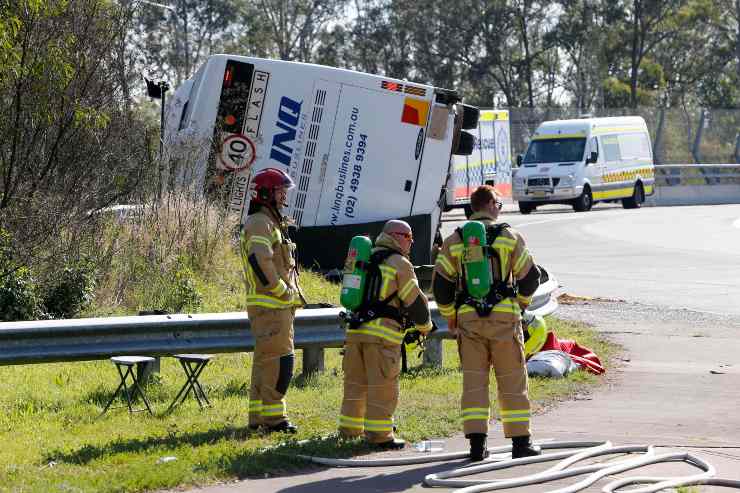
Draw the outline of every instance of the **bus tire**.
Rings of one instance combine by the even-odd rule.
[[[621,200],[624,209],[635,209],[640,208],[645,199],[644,191],[643,186],[641,182],[637,182],[635,185],[632,196]]]
[[[536,205],[533,204],[529,202],[525,202],[519,201],[518,204],[519,209],[520,213],[525,215],[529,214],[533,211],[536,210]]]
[[[468,219],[472,216],[473,212],[472,208],[470,204],[465,204],[464,207],[463,207],[466,219]]]
[[[583,192],[573,203],[573,209],[577,212],[584,212],[589,211],[592,207],[593,203],[593,199],[591,191],[589,186],[584,186]]]

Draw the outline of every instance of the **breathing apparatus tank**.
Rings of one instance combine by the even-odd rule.
[[[354,236],[350,242],[347,256],[345,262],[343,280],[340,298],[340,302],[342,306],[351,311],[360,307],[363,301],[367,274],[366,266],[370,259],[372,247],[372,241],[366,236]]]
[[[465,277],[467,290],[470,296],[480,299],[485,298],[489,293],[493,279],[490,260],[485,250],[487,248],[486,237],[486,229],[484,223],[477,221],[469,221],[462,227],[462,232],[464,248],[463,261],[465,272]]]

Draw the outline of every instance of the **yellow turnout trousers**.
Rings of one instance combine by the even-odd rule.
[[[502,320],[492,316],[488,318],[464,319],[460,322],[460,335],[458,340],[461,364],[463,371],[463,391],[461,403],[464,434],[479,433],[488,434],[488,423],[490,418],[489,381],[490,368],[493,367],[497,384],[500,413],[504,434],[507,438],[530,435],[530,404],[527,392],[527,375],[525,363],[523,335],[520,321]]]
[[[393,427],[393,414],[397,406],[399,397],[400,345],[386,342],[378,338],[373,338],[378,342],[347,341],[343,360],[344,382],[344,394],[339,422],[339,430],[341,435],[348,437],[360,436],[364,433],[370,443],[379,443],[394,440]],[[367,340],[372,338],[366,335]]]
[[[252,333],[255,339],[255,345],[250,387],[249,416],[249,426],[265,425],[271,426],[287,420],[286,404],[284,397],[291,379],[294,365],[294,333],[293,324],[295,309],[270,309],[251,305],[248,310]]]

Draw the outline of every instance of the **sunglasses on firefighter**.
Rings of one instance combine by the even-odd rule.
[[[393,232],[395,233],[391,233],[391,234],[402,237],[407,240],[409,241],[413,241],[413,237],[411,233],[407,233]]]

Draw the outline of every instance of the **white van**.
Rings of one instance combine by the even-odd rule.
[[[654,193],[654,167],[651,142],[645,121],[640,117],[611,117],[552,121],[544,122],[538,127],[529,144],[526,155],[517,157],[518,167],[512,172],[513,199],[518,201],[521,213],[527,214],[544,204],[570,204],[577,211],[589,211],[595,202],[621,200],[624,208],[639,208],[644,201],[645,197]]]
[[[187,81],[177,89],[167,108],[165,143],[171,169],[170,182],[191,185],[213,197],[222,197],[230,211],[246,219],[250,197],[250,176],[263,168],[274,167],[287,171],[296,183],[286,213],[296,221],[300,261],[322,268],[341,267],[352,235],[377,233],[386,219],[404,218],[412,225],[416,239],[411,259],[418,264],[429,263],[431,245],[440,222],[442,196],[448,175],[452,150],[466,155],[473,151],[474,137],[461,128],[476,128],[478,108],[460,104],[461,98],[456,92],[427,85],[318,65],[227,55],[214,55]]]
[[[485,184],[494,186],[499,193],[506,197],[511,197],[511,158],[509,114],[508,110],[481,109],[477,128],[471,131],[477,139],[472,154],[467,156],[459,155],[453,156],[451,174],[448,182],[446,203],[448,210],[452,208],[464,208],[467,217],[473,212],[470,208],[470,194],[479,186]]]

